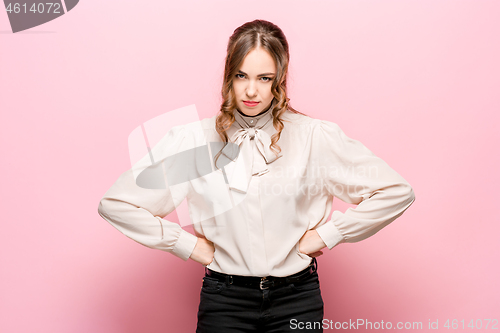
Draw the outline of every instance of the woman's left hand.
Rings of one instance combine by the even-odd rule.
[[[327,246],[326,245],[319,235],[316,230],[312,229],[314,230],[309,230],[303,235],[299,241],[299,251],[312,257],[318,257],[324,253],[320,250]]]

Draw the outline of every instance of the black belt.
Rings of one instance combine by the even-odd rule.
[[[205,275],[218,279],[219,281],[240,286],[251,287],[259,287],[261,290],[299,282],[305,279],[317,271],[317,263],[316,258],[313,258],[310,265],[303,270],[290,276],[282,277],[267,276],[265,277],[243,276],[237,275],[230,275],[214,271],[205,267]]]

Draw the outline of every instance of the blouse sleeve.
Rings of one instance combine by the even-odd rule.
[[[322,177],[324,188],[332,195],[347,203],[356,204],[356,208],[348,208],[345,213],[338,211],[333,212],[330,220],[315,229],[329,249],[343,242],[352,243],[360,241],[373,235],[400,216],[416,199],[412,188],[407,181],[380,158],[376,156],[359,141],[347,137],[337,124],[321,120],[319,124],[315,129],[313,139],[316,143],[316,151],[319,155],[319,164],[326,173]]]
[[[167,215],[174,211],[176,207],[174,200],[178,204],[185,198],[187,190],[175,191],[175,199],[167,183],[167,176],[166,169],[172,165],[172,161],[165,163],[166,158],[175,154],[181,149],[182,144],[186,139],[186,130],[181,126],[176,126],[171,129],[158,143],[149,154],[139,161],[133,167],[122,174],[103,196],[98,206],[98,212],[101,217],[129,238],[149,248],[162,250],[171,253],[185,261],[188,260],[197,242],[197,237],[181,228],[179,224],[163,219]],[[144,178],[144,170],[149,171]]]

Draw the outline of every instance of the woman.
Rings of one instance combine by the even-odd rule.
[[[140,187],[132,172],[149,168],[145,159],[123,174],[103,197],[99,206],[99,214],[127,236],[144,245],[171,253],[184,260],[191,259],[206,267],[200,297],[197,332],[278,332],[297,331],[322,332],[323,302],[320,290],[316,259],[325,247],[330,249],[344,242],[357,242],[374,234],[401,215],[414,201],[413,189],[403,178],[361,143],[346,136],[336,123],[311,118],[295,110],[290,106],[286,88],[289,53],[287,41],[282,31],[274,24],[260,19],[245,24],[235,30],[228,44],[222,92],[223,101],[218,116],[201,120],[198,128],[192,124],[174,127],[153,149],[158,173],[165,187],[152,189]],[[178,225],[164,219],[184,198],[188,199],[190,214],[196,235],[187,232]],[[202,154],[192,153],[187,159],[171,158],[196,147],[207,147],[213,172],[202,173]],[[328,222],[333,196],[358,206],[345,212],[334,211]]]

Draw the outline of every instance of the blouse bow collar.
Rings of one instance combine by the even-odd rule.
[[[225,153],[226,156],[237,155],[233,162],[226,166],[229,175],[228,180],[230,189],[238,191],[242,193],[246,193],[252,176],[259,176],[269,172],[267,165],[282,157],[281,153],[277,156],[270,148],[271,144],[271,136],[269,132],[275,131],[273,124],[272,106],[264,113],[254,117],[243,115],[239,110],[234,110],[235,121],[233,125],[237,128],[229,140],[235,145],[225,145],[228,147],[236,145],[239,151],[235,154],[228,152]],[[255,147],[263,158],[265,163],[254,160],[254,150],[251,141],[255,141]]]

